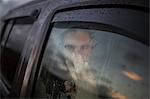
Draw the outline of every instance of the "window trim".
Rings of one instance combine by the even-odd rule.
[[[5,47],[6,44],[9,37],[11,31],[14,25],[14,20],[10,20],[7,22],[5,22],[5,24],[2,30],[2,34],[1,37],[2,35],[1,42],[1,46]]]
[[[17,69],[16,67],[16,72],[14,78],[12,86],[12,91],[11,89],[10,96],[13,97],[19,97],[20,95],[20,91],[22,87],[23,81],[27,66],[26,59],[25,60],[27,53],[28,55],[28,49],[29,51],[28,46],[29,45],[28,41],[25,41],[23,48],[21,53],[20,58],[18,62],[18,66],[19,65]],[[32,22],[26,23],[25,24],[31,25],[28,31],[29,31],[29,34],[27,35],[27,39],[30,34],[31,36],[30,31],[31,29],[34,24],[34,22],[37,20],[32,17],[25,17],[27,16],[23,17],[15,18],[15,20],[20,19],[22,19],[20,24],[24,24],[24,22],[29,19],[30,20],[32,20]],[[16,85],[16,83],[19,83],[19,85]],[[29,61],[28,59],[27,62]],[[13,90],[16,89],[15,91]]]

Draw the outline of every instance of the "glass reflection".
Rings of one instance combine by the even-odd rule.
[[[132,71],[125,69],[127,70],[122,71],[124,72],[122,73],[131,79],[137,81],[141,81],[142,79],[142,77],[136,73]]]
[[[39,79],[36,86],[36,92],[34,93],[35,97],[42,97],[52,99],[93,99],[97,98],[104,99],[108,98],[111,99],[142,99],[148,96],[148,76],[147,78],[148,72],[148,50],[146,46],[132,39],[113,33],[105,31],[84,29],[74,28],[53,28],[52,32],[45,51],[42,63],[42,68]]]

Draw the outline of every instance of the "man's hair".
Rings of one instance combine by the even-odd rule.
[[[97,45],[95,41],[94,42],[94,38],[91,32],[87,30],[83,29],[82,29],[70,28],[72,29],[68,29],[62,33],[62,40],[64,40],[67,34],[75,33],[82,32],[87,33],[89,35],[90,39],[90,40],[92,43],[92,49]]]
[[[63,37],[62,35],[64,41],[64,37],[65,38],[67,34],[73,34],[81,32],[86,33],[88,34],[91,40],[93,40],[92,33],[89,31],[81,29],[69,29],[63,32]]]

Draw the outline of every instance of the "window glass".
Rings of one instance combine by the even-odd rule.
[[[94,99],[98,98],[131,99],[144,99],[148,97],[148,47],[145,45],[137,41],[132,39],[112,32],[93,29],[90,26],[77,28],[80,26],[80,23],[76,24],[77,27],[69,25],[74,23],[63,24],[63,28],[59,27],[59,23],[55,23],[53,28],[45,50],[43,59],[41,64],[41,68],[39,77],[37,81],[34,93],[34,97],[40,98],[57,99]]]
[[[3,41],[2,42],[2,52],[1,59],[2,57],[1,65],[2,63],[1,69],[2,67],[2,72],[3,76],[7,79],[10,84],[11,84],[15,75],[15,73],[17,69],[17,67],[20,57],[22,51],[27,37],[28,36],[28,32],[32,24],[30,24],[34,22],[32,21],[30,21],[25,18],[21,18],[23,19],[16,19],[14,25],[11,30],[9,34],[8,36],[7,34],[7,39],[5,45]],[[5,34],[4,35],[5,37]]]

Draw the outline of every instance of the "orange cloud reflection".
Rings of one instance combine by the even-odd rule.
[[[125,75],[131,79],[137,81],[141,81],[142,79],[142,77],[136,73],[132,71],[128,70],[124,70],[123,73]]]
[[[119,99],[128,99],[126,96],[120,93],[116,92],[110,92],[109,94],[112,98]]]

